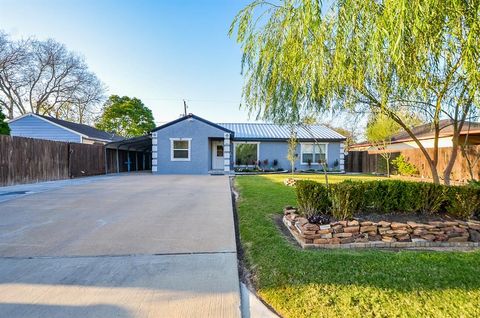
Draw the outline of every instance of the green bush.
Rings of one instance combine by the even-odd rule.
[[[308,218],[309,218],[315,215],[324,214],[330,214],[331,203],[327,187],[322,184],[312,181],[305,180],[301,180],[296,182],[296,190],[298,206],[300,214]]]
[[[312,181],[298,181],[297,186],[297,198],[300,211],[307,217],[320,214],[329,214],[338,219],[348,219],[359,213],[369,213],[388,214],[392,213],[425,214],[432,215],[446,213],[453,217],[465,219],[480,214],[480,189],[469,186],[462,186],[452,187],[430,183],[395,180],[370,181],[366,182],[351,181],[347,180],[337,184],[330,185],[329,189],[322,184]]]
[[[396,159],[392,160],[392,163],[396,169],[399,174],[402,175],[407,176],[418,175],[418,169],[412,163],[408,162],[406,158],[401,154],[400,154]]]
[[[341,220],[353,218],[354,214],[364,209],[364,205],[365,201],[364,198],[365,190],[363,186],[365,184],[361,182],[344,181],[340,183],[332,185],[330,189],[330,195],[332,206],[332,216],[336,218]]]
[[[452,186],[448,188],[448,199],[446,207],[446,210],[448,214],[456,218],[467,219],[479,214],[480,210],[480,191],[478,188],[469,186]]]

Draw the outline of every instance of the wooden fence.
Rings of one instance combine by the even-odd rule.
[[[345,164],[345,168],[347,172],[371,173],[386,174],[386,160],[379,154],[370,154],[366,151],[350,151],[346,157]],[[418,169],[420,177],[428,179],[433,178],[428,163],[420,149],[409,149],[392,153],[391,161],[401,154]],[[451,180],[463,182],[470,179],[470,174],[467,161],[464,155],[459,151],[451,176]],[[438,159],[437,170],[442,174],[449,161],[451,153],[451,148],[439,148],[439,155]],[[467,154],[473,164],[476,158],[480,153],[480,146],[473,146]],[[480,175],[480,159],[473,167],[473,173],[475,178],[479,179]],[[427,150],[433,158],[433,149],[427,149]],[[395,174],[395,168],[391,166],[391,171]]]
[[[73,178],[95,175],[105,174],[105,161],[107,159],[108,173],[117,173],[117,154],[115,149],[105,149],[105,146],[62,142],[0,135],[0,186]],[[140,154],[130,151],[120,150],[118,154],[119,172],[128,171],[128,161],[132,170],[143,170],[143,155],[146,162],[145,169],[150,169],[149,154]]]

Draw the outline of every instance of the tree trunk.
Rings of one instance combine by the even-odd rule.
[[[458,141],[456,140],[452,140],[452,149],[451,156],[447,165],[444,171],[444,182],[446,185],[450,185],[450,176],[454,166],[456,159],[458,155]]]

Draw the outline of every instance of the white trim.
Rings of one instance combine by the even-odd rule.
[[[192,138],[170,138],[171,161],[191,161],[191,144]],[[174,149],[173,147],[174,141],[188,141],[188,157],[186,158],[174,158]]]
[[[300,164],[303,165],[308,165],[308,163],[307,162],[303,162],[303,146],[306,145],[325,145],[325,160],[328,166],[328,142],[316,142],[318,143],[312,142],[303,142],[301,143],[300,144]],[[317,162],[313,162],[309,165],[319,165],[319,163]],[[313,152],[315,148],[313,146]],[[315,154],[315,152],[312,153]]]
[[[257,163],[260,159],[260,146],[261,142],[243,141],[234,141],[233,144],[233,166],[236,167],[246,167],[249,165],[237,165],[236,162],[236,145],[239,144],[257,144]]]

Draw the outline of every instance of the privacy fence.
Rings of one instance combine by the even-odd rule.
[[[145,167],[143,163],[145,157],[141,154],[131,151],[119,150],[117,159],[117,149],[106,149],[104,145],[94,145],[53,141],[0,135],[0,186],[73,178],[95,175],[105,174],[108,166],[108,173],[123,172],[133,170],[149,169],[148,159]],[[120,165],[117,170],[117,161]]]
[[[347,172],[369,173],[386,174],[386,160],[379,154],[370,154],[366,151],[350,151],[346,157],[345,168]],[[392,153],[391,161],[401,154],[418,169],[419,176],[428,179],[432,177],[428,163],[420,149],[410,149]],[[470,170],[467,158],[461,151],[459,151],[451,176],[452,180],[461,181],[470,180]],[[480,146],[471,146],[466,153],[471,164],[473,176],[478,179],[480,175],[480,160],[478,160],[480,153]],[[450,159],[452,148],[439,148],[438,165],[438,171],[443,172]],[[427,149],[431,157],[433,157],[433,149]],[[395,173],[395,169],[391,164],[391,170]]]

